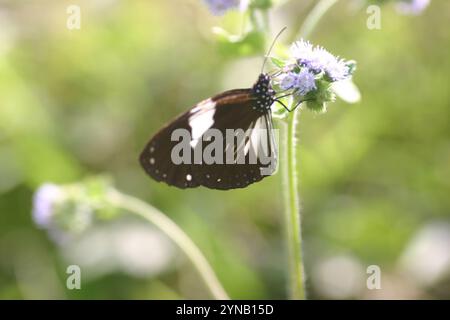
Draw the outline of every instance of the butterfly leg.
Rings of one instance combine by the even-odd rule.
[[[291,111],[284,103],[279,100],[274,100],[274,101],[279,103],[280,104],[289,112],[291,112]]]
[[[295,110],[303,101],[301,100],[291,109],[288,108],[284,103],[277,99],[273,101],[280,103],[278,104],[280,104],[289,112],[291,112]]]
[[[289,92],[291,93],[286,94],[276,97],[276,100],[281,99],[285,97],[293,95],[293,92]],[[285,92],[291,89],[287,89],[287,90],[281,92]]]

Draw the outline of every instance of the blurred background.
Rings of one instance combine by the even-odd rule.
[[[262,55],[251,58],[232,57],[218,45],[210,28],[219,25],[232,31],[238,31],[243,20],[237,12],[222,18],[214,17],[200,0],[148,1],[85,0],[71,1],[1,1],[0,6],[0,299],[101,299],[150,299],[209,298],[208,293],[189,262],[167,238],[145,222],[125,217],[112,222],[94,226],[76,240],[62,247],[32,222],[31,213],[33,192],[43,182],[70,183],[98,173],[113,177],[117,188],[151,203],[175,221],[204,252],[230,296],[236,299],[286,299],[286,266],[283,227],[283,198],[280,173],[245,189],[224,192],[205,189],[180,190],[155,182],[145,175],[138,163],[138,155],[148,139],[165,123],[200,100],[225,89],[250,86],[255,80],[261,65]],[[337,100],[326,114],[301,113],[299,158],[305,259],[309,297],[319,299],[359,299],[450,298],[450,80],[450,36],[447,25],[450,18],[450,1],[433,1],[421,16],[400,16],[390,4],[382,7],[381,31],[366,28],[367,11],[353,1],[341,1],[327,14],[309,40],[347,59],[355,59],[359,64],[354,79],[362,94],[361,102],[353,106]],[[288,44],[315,1],[288,1],[271,11],[273,34],[286,24],[291,30],[279,40]],[[75,263],[82,268],[82,290],[66,290],[66,267]],[[73,3],[81,7],[81,30],[66,29],[67,7]],[[370,290],[366,288],[367,268],[370,264],[381,267],[381,290]]]

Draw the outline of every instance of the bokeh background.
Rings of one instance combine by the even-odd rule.
[[[253,58],[232,57],[221,49],[210,29],[216,25],[235,31],[243,21],[238,13],[232,13],[223,18],[213,17],[200,0],[154,1],[4,1],[0,2],[0,299],[87,298],[149,299],[210,298],[189,262],[159,231],[140,220],[128,218],[94,226],[72,243],[62,246],[33,224],[31,216],[33,191],[43,182],[68,183],[99,174],[111,175],[117,188],[151,203],[179,224],[203,251],[232,298],[286,299],[286,265],[283,226],[283,193],[280,174],[244,189],[224,192],[205,189],[179,190],[150,180],[138,166],[138,154],[147,141],[162,125],[200,100],[224,89],[251,86],[261,65],[261,55]],[[355,1],[341,1],[331,10],[309,39],[346,58],[358,60],[358,68],[354,80],[362,94],[361,102],[353,106],[337,100],[325,115],[304,111],[301,116],[299,157],[305,258],[309,296],[318,299],[357,299],[450,298],[450,80],[450,36],[447,24],[450,19],[450,2],[434,0],[421,16],[401,16],[389,4],[382,7],[382,30],[367,30],[365,7],[358,6]],[[315,1],[288,1],[270,12],[274,33],[285,25],[291,29],[279,40],[288,44]],[[82,267],[82,290],[66,290],[66,269],[71,263]],[[377,264],[382,270],[382,290],[368,290],[366,268]],[[67,7],[70,3],[81,7],[81,30],[66,29]]]

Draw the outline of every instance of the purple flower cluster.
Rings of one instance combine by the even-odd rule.
[[[204,0],[206,3],[210,11],[215,15],[223,15],[227,11],[233,9],[239,8],[240,4],[240,0]]]
[[[408,15],[418,15],[422,13],[430,3],[430,0],[400,0],[397,4],[396,8],[400,13]]]
[[[332,82],[343,80],[349,77],[350,75],[349,69],[345,61],[333,55],[323,48],[318,46],[315,47],[307,41],[301,40],[292,44],[291,49],[291,53],[301,67],[305,67],[315,74],[323,72],[330,78]]]
[[[32,214],[34,222],[40,227],[45,228],[50,226],[55,204],[58,200],[60,200],[63,194],[61,190],[57,185],[46,183],[39,188],[36,192],[33,199],[33,214]]]
[[[301,40],[293,43],[290,49],[291,56],[296,62],[284,66],[280,77],[279,84],[280,88],[284,90],[294,90],[295,94],[300,96],[304,96],[313,91],[317,91],[315,95],[323,95],[330,83],[347,79],[350,77],[354,69],[354,62],[348,61],[348,62],[336,57],[323,48],[318,46],[313,46],[309,41]],[[331,97],[327,101],[332,101]]]
[[[285,75],[282,79],[280,83],[280,87],[285,90],[294,89],[301,95],[305,95],[312,90],[316,89],[315,79],[315,75],[306,69],[302,69],[299,73],[290,72]]]

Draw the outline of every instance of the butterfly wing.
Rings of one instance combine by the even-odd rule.
[[[251,89],[238,89],[228,91],[201,102],[185,113],[181,115],[158,132],[150,141],[141,153],[140,160],[142,166],[149,175],[156,180],[181,188],[190,188],[202,185],[209,188],[222,190],[246,187],[250,184],[261,180],[266,176],[271,174],[275,171],[276,149],[270,112],[262,112],[255,107],[255,100]],[[208,142],[205,136],[214,131],[223,137],[227,137],[227,129],[240,130],[247,133],[242,140],[237,138],[232,144],[226,138],[221,145],[221,150],[210,153],[216,156],[222,156],[224,163],[205,163],[202,151],[211,146],[215,140],[212,136]],[[174,131],[181,129],[189,133],[191,150],[188,163],[174,163],[172,152],[180,141],[173,138]],[[234,162],[225,159],[228,153],[233,155]],[[236,160],[240,156],[243,164]],[[249,161],[253,154],[255,161]],[[269,164],[261,159],[271,160]]]

